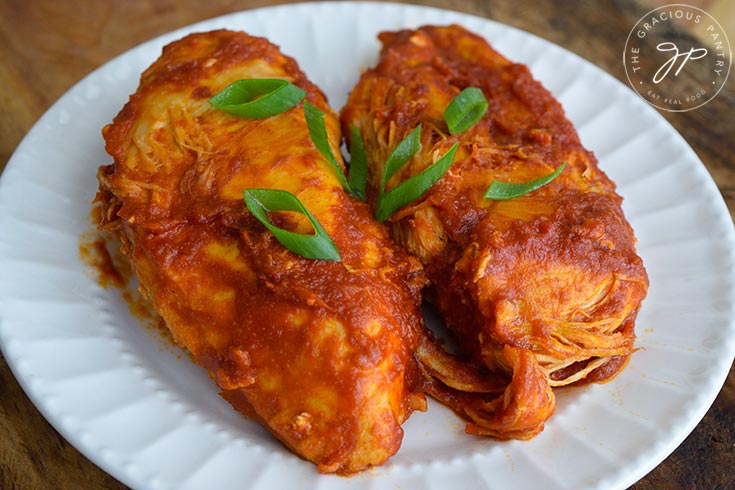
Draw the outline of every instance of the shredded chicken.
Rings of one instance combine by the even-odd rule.
[[[377,66],[364,72],[341,114],[343,129],[354,123],[364,138],[370,174],[369,195],[374,203],[387,156],[406,135],[421,123],[421,151],[388,182],[389,188],[425,169],[456,143],[460,144],[453,166],[427,193],[391,217],[393,235],[426,266],[431,285],[427,294],[457,338],[462,351],[457,359],[438,348],[420,348],[419,355],[427,381],[426,391],[468,420],[467,432],[503,438],[528,438],[538,433],[554,410],[553,386],[608,380],[620,371],[634,350],[634,320],[649,285],[645,270],[635,251],[633,231],[625,219],[614,185],[599,168],[593,154],[582,147],[576,132],[556,100],[531,75],[527,67],[505,59],[482,39],[458,25],[382,33],[383,50]],[[480,88],[489,102],[489,110],[477,124],[460,135],[449,135],[443,111],[459,92],[468,87]],[[491,181],[526,182],[548,174],[565,162],[568,166],[558,178],[530,194],[506,201],[483,199]],[[500,376],[504,390],[498,397],[497,382]]]

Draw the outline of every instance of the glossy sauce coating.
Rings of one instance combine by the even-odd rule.
[[[123,253],[130,259],[142,289],[175,337],[211,375],[233,406],[259,420],[288,447],[326,472],[351,473],[382,463],[399,448],[403,434],[400,424],[426,401],[415,389],[417,371],[413,355],[421,328],[420,290],[425,280],[420,264],[392,242],[385,228],[372,220],[369,207],[346,194],[329,165],[310,142],[301,103],[281,114],[260,121],[233,117],[211,106],[207,99],[232,82],[243,78],[279,78],[289,80],[307,92],[307,100],[324,111],[333,154],[339,155],[340,125],[321,92],[307,80],[296,64],[265,39],[225,30],[190,35],[165,47],[162,56],[142,74],[139,89],[103,133],[113,164],[100,167],[98,200],[104,207],[100,228],[122,235]],[[246,188],[278,188],[295,194],[334,240],[342,256],[342,263],[305,259],[283,248],[246,209],[241,192]],[[272,220],[279,226],[306,233],[312,232],[307,222],[287,213],[273,213]]]
[[[383,48],[377,67],[364,72],[342,112],[343,129],[352,123],[360,129],[368,155],[371,193],[373,200],[388,153],[418,124],[422,124],[422,150],[388,183],[388,189],[432,164],[456,142],[460,145],[454,165],[427,193],[392,217],[394,235],[427,269],[431,283],[428,295],[460,342],[464,361],[481,371],[504,373],[512,377],[503,396],[462,392],[449,372],[431,371],[427,391],[470,420],[467,431],[503,438],[528,438],[538,433],[555,408],[551,386],[610,379],[621,369],[634,349],[634,320],[649,285],[645,270],[635,251],[633,231],[623,215],[620,197],[591,152],[585,150],[558,102],[531,75],[527,67],[507,60],[481,38],[458,26],[426,27],[413,31],[381,33]],[[443,117],[444,109],[462,88],[480,87],[489,103],[488,111],[477,124],[459,136],[450,135]],[[493,179],[508,182],[526,182],[551,173],[565,161],[568,166],[558,178],[533,193],[504,202],[482,198]],[[424,364],[442,364],[429,356]]]

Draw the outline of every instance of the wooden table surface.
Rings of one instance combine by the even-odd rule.
[[[100,0],[2,0],[0,7],[0,172],[24,135],[53,102],[85,75],[113,57],[155,36],[200,20],[240,10],[290,2],[267,0],[236,1],[166,0],[128,1]],[[619,79],[626,81],[621,53],[628,33],[637,20],[647,11],[645,0],[572,1],[472,0],[425,0],[414,3],[446,8],[486,17],[534,33],[582,56]],[[126,487],[91,463],[66,441],[47,423],[25,395],[0,354],[0,489],[122,489]],[[735,371],[731,369],[727,382],[705,417],[677,450],[655,469],[632,487],[637,490],[686,489],[704,490],[735,488]],[[731,213],[735,213],[735,77],[731,74],[725,88],[713,101],[698,109],[682,113],[662,113],[693,147],[714,178],[726,200]]]

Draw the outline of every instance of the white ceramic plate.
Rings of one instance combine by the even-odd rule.
[[[70,90],[36,124],[10,160],[0,185],[0,339],[5,357],[28,395],[52,424],[91,460],[126,484],[137,489],[237,489],[306,488],[335,489],[448,488],[623,488],[639,479],[672,452],[704,415],[725,379],[735,351],[733,225],[716,186],[691,148],[656,112],[622,84],[575,55],[527,33],[480,18],[413,5],[348,3],[301,4],[242,12],[196,24],[145,43],[104,65]],[[89,228],[89,202],[96,192],[96,167],[111,160],[104,152],[100,129],[116,114],[136,87],[140,72],[159,56],[163,45],[187,33],[225,27],[268,37],[297,59],[307,74],[329,95],[332,106],[340,108],[361,70],[378,59],[378,31],[456,22],[486,37],[502,54],[529,65],[535,76],[560,99],[587,147],[595,151],[603,168],[619,185],[626,213],[639,238],[639,248],[652,282],[638,322],[640,348],[625,371],[611,383],[560,392],[557,411],[543,433],[530,442],[496,442],[464,435],[462,423],[444,407],[432,402],[427,413],[415,413],[406,424],[403,448],[384,466],[348,479],[317,474],[314,466],[292,455],[255,423],[242,418],[222,399],[205,373],[171,348],[165,349],[130,314],[118,291],[101,289],[78,258],[79,236]]]

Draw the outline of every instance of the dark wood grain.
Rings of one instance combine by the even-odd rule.
[[[0,164],[0,171],[24,135],[51,104],[82,77],[109,59],[146,40],[176,28],[211,17],[244,9],[291,2],[267,0],[244,1],[156,0],[124,2],[85,0],[59,2],[55,0],[5,0],[0,3]],[[629,30],[647,9],[634,0],[579,1],[463,0],[426,0],[413,3],[452,9],[499,21],[528,31],[575,52],[624,82],[622,51]],[[53,429],[24,394],[4,360],[0,355],[0,489],[121,489],[125,487],[83,457]],[[679,448],[660,465],[631,488],[637,490],[687,489],[702,490],[735,488],[735,371],[731,370],[724,387],[706,416]],[[683,113],[662,113],[696,151],[716,181],[733,216],[735,211],[735,78],[733,74],[718,97],[701,108]]]

